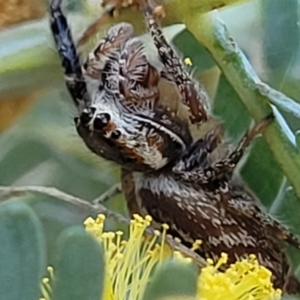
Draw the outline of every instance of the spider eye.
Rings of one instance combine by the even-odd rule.
[[[121,132],[118,130],[116,130],[111,133],[111,138],[113,139],[117,139],[121,136]]]
[[[100,113],[99,115],[98,113],[94,121],[94,128],[100,130],[107,125],[111,118],[109,114],[107,113]]]
[[[96,110],[94,107],[89,107],[84,109],[80,116],[80,122],[81,120],[82,124],[86,124],[90,122],[90,121],[93,117],[94,114]]]

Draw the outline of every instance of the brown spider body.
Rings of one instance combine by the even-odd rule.
[[[217,262],[222,252],[227,253],[229,258],[228,264],[234,263],[238,259],[245,257],[250,254],[255,254],[261,264],[273,272],[273,282],[275,287],[281,288],[288,293],[297,293],[299,289],[299,284],[296,278],[291,274],[290,266],[284,251],[283,241],[285,237],[280,238],[280,234],[276,229],[272,230],[273,221],[262,213],[252,195],[247,193],[243,188],[234,184],[230,186],[230,196],[231,208],[226,207],[222,202],[226,196],[216,193],[215,189],[204,189],[196,188],[177,180],[169,173],[161,173],[157,176],[148,174],[134,173],[122,170],[122,183],[129,210],[133,213],[147,214],[151,215],[157,224],[165,223],[170,225],[169,233],[173,236],[179,238],[186,246],[191,247],[195,240],[202,240],[198,254],[205,258],[210,258]],[[238,212],[242,205],[244,210],[249,210],[249,213]],[[264,218],[264,223],[261,223],[261,218]]]
[[[284,242],[300,248],[300,242],[283,226],[264,213],[255,197],[238,184],[233,176],[234,170],[245,150],[255,136],[263,131],[272,120],[272,117],[267,117],[246,133],[236,147],[232,150],[223,142],[223,128],[212,121],[213,126],[205,126],[211,123],[206,95],[202,88],[188,74],[172,48],[167,42],[153,17],[151,9],[146,4],[143,8],[149,32],[157,49],[157,63],[153,64],[146,54],[141,37],[134,37],[131,25],[124,23],[112,27],[83,64],[81,65],[64,16],[60,10],[60,0],[53,0],[51,6],[51,26],[56,44],[65,70],[67,86],[79,112],[79,116],[76,120],[77,131],[87,146],[95,153],[120,165],[122,169],[122,184],[130,213],[148,214],[152,216],[156,224],[167,223],[170,227],[169,233],[181,239],[184,244],[189,245],[200,239],[202,243],[199,253],[206,258],[218,259],[223,251],[229,255],[229,263],[250,254],[256,254],[259,262],[269,268],[273,274],[274,285],[283,289],[289,293],[297,293],[299,286],[297,280],[291,275],[288,261],[284,251]],[[202,133],[196,140],[191,133],[191,125],[197,126]]]

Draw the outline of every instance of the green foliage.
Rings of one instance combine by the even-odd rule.
[[[184,298],[191,297],[191,298],[196,296],[197,279],[198,273],[197,268],[192,264],[185,264],[172,260],[168,260],[159,266],[154,273],[152,281],[149,284],[142,299],[145,300],[151,300],[155,299],[157,300],[169,297],[171,298],[176,296]]]
[[[42,226],[34,212],[27,205],[15,200],[6,202],[0,205],[0,236],[1,240],[0,255],[0,278],[1,282],[0,289],[1,299],[14,300],[37,300],[41,296],[53,300],[101,300],[104,293],[105,275],[105,266],[103,247],[81,227],[72,227],[64,231],[58,238],[55,249],[56,257],[54,264],[54,269],[48,277],[48,282],[41,290],[42,275],[45,270],[45,252],[43,231]],[[154,273],[152,280],[147,289],[143,299],[158,299],[164,296],[192,296],[196,294],[197,268],[192,264],[183,264],[170,260],[161,265]]]
[[[53,293],[51,299],[56,300],[80,300],[84,299],[89,300],[100,300],[103,293],[105,268],[104,262],[103,251],[98,242],[92,237],[85,232],[83,228],[71,228],[62,234],[58,242],[57,255],[57,259],[54,265],[55,274],[54,276]]]
[[[275,83],[279,84],[282,90],[286,92],[290,95],[294,95],[298,98],[296,93],[290,89],[287,89],[286,85],[291,78],[291,70],[297,63],[297,58],[299,51],[299,45],[300,39],[298,23],[298,6],[299,4],[297,0],[292,0],[288,1],[282,0],[277,0],[275,6],[272,0],[261,1],[263,25],[264,30],[263,33],[263,49],[265,57],[266,67],[266,71],[268,75],[268,83],[274,84]],[[280,36],[280,42],[278,42],[278,36]],[[298,95],[299,93],[299,86],[298,88]]]
[[[0,251],[0,299],[17,300],[21,299],[28,300],[37,300],[40,293],[40,284],[43,273],[45,269],[45,251],[44,238],[39,220],[29,207],[22,203],[15,201],[10,201],[0,205],[0,238],[1,242]]]
[[[265,140],[261,138],[257,138],[253,146],[248,158],[246,162],[243,166],[241,170],[241,174],[243,178],[247,183],[249,187],[253,190],[265,206],[268,208],[271,206],[279,191],[284,177],[280,168],[277,162],[274,158],[273,154],[270,150]]]

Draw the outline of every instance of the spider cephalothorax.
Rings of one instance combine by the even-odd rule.
[[[283,226],[264,213],[255,197],[234,179],[233,173],[245,150],[255,136],[263,131],[274,118],[269,115],[244,135],[236,147],[232,150],[223,142],[223,131],[220,126],[208,126],[199,139],[193,140],[189,125],[196,124],[200,130],[210,121],[209,112],[205,93],[186,71],[176,53],[164,37],[153,16],[153,7],[145,1],[141,1],[147,26],[156,48],[158,64],[152,65],[145,52],[145,47],[140,37],[134,37],[131,25],[124,23],[112,27],[87,58],[81,65],[65,18],[60,7],[60,0],[53,0],[50,8],[51,16],[51,26],[58,51],[65,71],[67,87],[79,112],[79,117],[75,119],[77,131],[87,145],[94,153],[116,162],[122,167],[122,184],[130,213],[151,214],[156,224],[169,223],[171,234],[182,239],[183,243],[190,245],[197,239],[203,240],[199,253],[206,258],[218,259],[223,251],[229,254],[229,263],[241,257],[254,253],[260,262],[272,271],[274,284],[292,294],[299,290],[299,283],[289,274],[290,268],[283,247],[284,241],[300,249],[300,241]],[[161,86],[167,85],[170,89],[167,97]],[[179,106],[186,109],[186,117],[180,113]]]
[[[159,71],[148,63],[143,43],[137,38],[133,37],[133,30],[131,24],[121,23],[111,28],[90,55],[81,67],[74,46],[64,52],[63,46],[66,36],[71,39],[67,26],[63,36],[60,31],[62,25],[66,26],[65,20],[61,14],[59,6],[52,4],[52,16],[57,21],[52,23],[52,29],[55,35],[56,42],[61,50],[61,54],[66,71],[67,85],[80,113],[80,117],[75,119],[78,132],[88,146],[96,153],[104,157],[115,161],[124,167],[136,170],[156,170],[161,168],[178,157],[187,147],[192,140],[187,124],[180,119],[171,111],[159,103],[160,92],[159,87],[160,82],[164,76],[164,71]],[[91,85],[90,89],[85,81]],[[170,153],[169,148],[173,148]]]

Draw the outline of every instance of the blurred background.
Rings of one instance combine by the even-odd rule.
[[[45,2],[39,0],[0,2],[0,186],[30,186],[35,185],[53,187],[91,202],[119,180],[119,170],[117,166],[96,156],[86,149],[75,130],[73,122],[76,112],[64,85],[63,77],[48,26]],[[231,35],[244,52],[261,79],[272,87],[284,93],[299,103],[300,99],[300,56],[299,45],[300,33],[299,26],[300,0],[249,0],[239,4],[219,9],[220,16],[228,28]],[[214,113],[224,121],[226,127],[228,140],[234,142],[247,129],[251,122],[251,118],[232,87],[223,75],[219,73],[211,56],[198,42],[188,30],[183,30],[172,40],[185,57],[191,58],[195,75],[203,80],[212,98]],[[289,192],[289,186],[266,144],[262,138],[258,138],[241,170],[241,175],[247,184],[261,200],[270,212],[285,220],[296,233],[300,233],[297,209],[300,205],[294,194]],[[58,235],[65,227],[81,224],[89,213],[54,198],[38,195],[23,198],[37,213],[42,222],[47,238],[48,256],[50,263],[53,257],[52,249]],[[95,3],[71,0],[66,6],[72,18],[77,20],[75,32],[82,30],[97,14]],[[127,216],[125,202],[121,194],[106,202],[107,206]],[[294,133],[300,129],[300,115],[280,111]],[[113,229],[122,228],[121,224],[109,219],[108,228]]]

